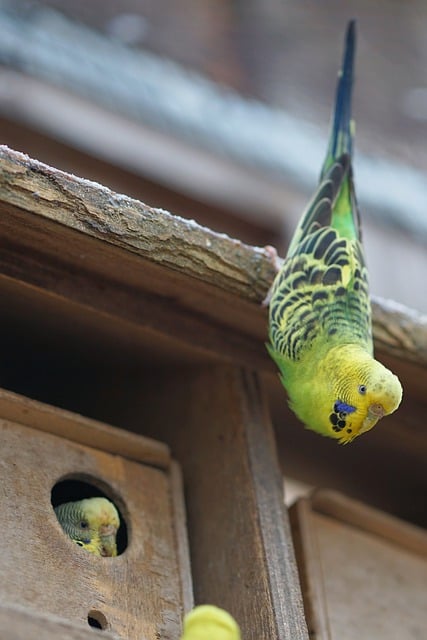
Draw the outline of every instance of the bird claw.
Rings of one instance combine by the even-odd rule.
[[[277,275],[280,270],[283,263],[283,260],[278,256],[277,251],[274,246],[269,245],[264,246],[264,251],[267,256],[272,264]],[[269,305],[272,295],[273,284],[272,284],[266,296],[262,302],[262,306],[266,307]]]
[[[280,269],[283,261],[279,258],[277,252],[276,248],[270,245],[266,245],[263,249],[273,266],[277,273]]]

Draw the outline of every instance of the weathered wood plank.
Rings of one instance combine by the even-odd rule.
[[[118,455],[138,462],[142,462],[167,469],[170,464],[170,454],[167,446],[149,438],[131,433],[68,411],[39,402],[0,388],[0,418],[35,428],[41,431],[55,435],[77,443],[93,447],[99,450]]]
[[[144,429],[169,443],[183,470],[187,501],[188,525],[196,603],[209,602],[223,607],[232,613],[240,624],[245,640],[268,638],[272,640],[306,640],[307,634],[290,532],[283,496],[283,486],[269,419],[254,375],[234,368],[216,367],[191,368],[147,381],[144,400],[133,408],[143,420]]]
[[[148,264],[164,267],[177,275],[175,282],[183,296],[179,301],[188,304],[189,293],[184,290],[194,287],[198,299],[192,310],[201,312],[216,323],[228,315],[228,322],[248,335],[266,335],[266,311],[259,308],[273,280],[274,270],[269,254],[265,250],[248,246],[161,210],[151,208],[130,198],[117,194],[101,186],[51,168],[3,146],[0,150],[1,181],[0,186],[0,203],[9,213],[1,218],[9,244],[14,241],[17,247],[24,247],[26,237],[34,253],[34,237],[31,241],[31,230],[38,233],[37,252],[56,254],[56,262],[49,261],[50,282],[65,284],[54,273],[67,258],[69,276],[78,273],[83,276],[94,267],[93,255],[82,253],[79,243],[71,243],[67,254],[66,237],[73,231],[81,232],[85,237],[104,241],[102,263],[96,263],[96,271],[105,277],[108,272],[108,246],[123,249],[142,260],[139,269],[145,269]],[[392,306],[377,299],[374,304],[374,334],[376,345],[380,350],[411,361],[427,364],[427,319],[402,307]],[[50,220],[62,226],[56,233],[64,238],[53,251]],[[46,287],[49,272],[38,273],[39,285]],[[227,304],[234,299],[236,319],[231,320]],[[206,297],[215,296],[217,304],[207,304]],[[16,256],[9,261],[9,268],[17,267]],[[50,229],[41,242],[43,224]],[[126,274],[128,288],[133,284],[129,270]],[[28,277],[28,264],[21,274],[22,280]],[[155,280],[162,292],[162,277]],[[269,366],[265,353],[262,358],[265,368]],[[19,225],[12,219],[20,214],[21,220]],[[120,269],[115,278],[119,280],[124,274]],[[202,282],[207,288],[199,287]]]
[[[372,533],[407,549],[425,558],[427,557],[427,533],[422,529],[397,519],[384,512],[379,511],[360,502],[349,498],[336,491],[324,490],[314,491],[311,497],[311,507],[318,512]]]
[[[104,187],[75,177],[31,159],[27,156],[2,146],[0,150],[1,168],[1,200],[135,253],[156,263],[207,281],[212,284],[252,300],[261,300],[271,281],[274,271],[273,266],[262,249],[256,249],[202,227],[193,221],[186,220],[159,209],[155,209],[121,194],[117,194]]]
[[[166,640],[176,640],[180,635],[183,607],[189,604],[190,575],[182,582],[183,574],[188,568],[188,562],[182,562],[186,544],[176,545],[183,528],[177,521],[173,501],[179,486],[172,490],[170,473],[86,446],[0,418],[1,448],[0,478],[2,489],[2,553],[0,557],[0,600],[17,603],[43,613],[51,613],[87,625],[89,617],[100,621],[106,628],[129,640],[160,637]],[[104,488],[105,492],[118,506],[126,522],[129,535],[125,552],[113,558],[97,557],[72,542],[59,525],[51,503],[51,487],[65,478],[80,478]]]
[[[28,316],[21,310],[26,306],[34,311],[35,319],[44,315],[44,324],[57,315],[56,332],[61,331],[63,325],[69,328],[71,316],[75,327],[87,325],[86,333],[106,334],[110,331],[119,336],[122,343],[132,341],[136,345],[156,345],[156,351],[166,341],[169,355],[190,350],[196,358],[223,360],[247,364],[257,368],[273,367],[265,351],[266,316],[265,309],[220,288],[171,269],[166,269],[135,254],[43,218],[20,210],[2,207],[0,219],[0,232],[4,242],[4,250],[0,252],[0,290],[8,301],[4,313],[18,318],[21,325]]]
[[[258,514],[262,539],[262,545],[265,550],[265,561],[269,578],[273,610],[277,619],[278,637],[291,638],[305,637],[305,627],[302,623],[302,613],[298,608],[300,591],[293,547],[291,543],[291,532],[287,513],[284,507],[284,497],[282,492],[283,480],[278,463],[274,438],[266,405],[263,401],[258,378],[252,373],[245,371],[241,373],[241,410],[246,432],[247,453],[253,480],[255,499],[259,510]],[[293,609],[291,618],[289,608]]]
[[[310,640],[328,640],[330,636],[328,617],[322,572],[322,568],[319,556],[317,552],[317,543],[314,528],[310,526],[310,504],[308,499],[300,499],[290,507],[289,515],[295,551],[298,564],[298,571],[303,597],[305,614]]]
[[[363,637],[386,639],[394,636],[407,640],[422,637],[426,627],[425,590],[427,574],[427,535],[424,531],[334,492],[319,491],[309,498],[301,498],[290,510],[301,578],[304,585],[305,605],[311,637],[316,640],[339,640],[344,637],[353,640]]]
[[[193,586],[191,576],[190,553],[188,540],[186,511],[184,497],[184,492],[183,479],[181,469],[176,461],[172,461],[171,468],[170,482],[175,529],[178,567],[180,576],[180,582],[182,593],[183,613],[187,613],[193,608],[194,604]]]
[[[94,628],[86,627],[81,624],[74,624],[57,616],[50,614],[46,614],[42,615],[19,605],[0,603],[0,625],[2,640],[41,640],[119,640],[119,636],[106,630],[99,630]]]

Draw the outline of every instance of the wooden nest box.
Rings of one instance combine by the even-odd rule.
[[[182,612],[192,604],[192,597],[182,495],[178,468],[171,461],[167,447],[151,440],[3,391],[0,395],[0,428],[2,447],[0,473],[2,492],[2,540],[0,601],[71,621],[79,621],[95,628],[113,630],[120,637],[132,639],[161,637],[172,640],[180,635]],[[93,555],[70,540],[57,521],[53,506],[92,495],[103,495],[115,503],[121,515],[121,526],[118,533],[118,556],[106,558]],[[13,611],[8,624],[13,626]]]

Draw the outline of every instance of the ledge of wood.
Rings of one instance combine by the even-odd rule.
[[[137,254],[158,264],[203,280],[255,302],[262,300],[274,276],[274,269],[264,250],[247,246],[238,241],[200,226],[196,222],[175,216],[163,210],[150,207],[127,196],[115,193],[103,186],[71,175],[34,160],[23,154],[0,145],[1,175],[0,197],[2,201],[59,223]]]
[[[76,623],[72,623],[59,617],[48,614],[43,615],[35,611],[31,611],[25,607],[9,603],[0,603],[0,627],[2,630],[2,638],[5,640],[26,640],[31,637],[36,639],[51,640],[119,640],[119,637],[107,630],[100,630]]]
[[[0,389],[0,421],[14,422],[87,446],[110,453],[116,454],[131,460],[165,469],[169,467],[171,462],[169,449],[166,445],[153,439],[131,433],[68,411],[51,406],[2,389]]]
[[[4,146],[0,146],[0,207],[2,211],[0,229],[8,245],[25,246],[30,240],[24,238],[34,228],[46,223],[48,231],[61,225],[61,238],[76,232],[137,257],[142,270],[148,268],[148,263],[182,276],[181,287],[186,290],[185,304],[192,306],[192,312],[202,314],[207,321],[258,342],[252,361],[253,366],[271,370],[271,364],[264,349],[267,321],[266,310],[260,306],[274,278],[274,268],[267,252],[264,248],[252,247],[162,210],[153,208],[99,185],[52,168]],[[427,365],[427,318],[402,306],[376,298],[373,304],[374,335],[376,346],[381,352],[423,365]],[[74,256],[68,255],[67,260],[72,262],[72,272],[81,272],[90,268],[90,256],[84,255],[74,240]],[[12,259],[3,258],[3,273],[15,276],[20,271],[16,264],[17,250]],[[106,275],[108,271],[108,256],[104,255],[104,260],[97,263],[98,274]],[[39,254],[48,249],[49,239],[45,244],[40,242],[35,248]],[[62,253],[58,245],[56,261],[61,263]],[[243,343],[233,347],[237,351],[246,349]],[[174,287],[180,281],[175,274]],[[205,302],[210,295],[214,303]],[[133,276],[128,271],[129,285]]]

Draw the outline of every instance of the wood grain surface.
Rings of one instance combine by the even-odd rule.
[[[133,460],[167,469],[170,465],[170,454],[167,446],[155,440],[131,433],[68,411],[39,402],[0,388],[0,419],[16,422],[66,439],[81,444],[91,446],[97,449]]]
[[[147,383],[146,396],[137,409],[146,427],[169,444],[174,455],[182,465],[187,500],[188,526],[196,603],[211,603],[225,608],[238,620],[244,639],[307,640],[307,634],[289,524],[284,504],[282,480],[271,426],[255,375],[229,367],[198,367],[181,370],[178,374],[162,375]]]
[[[184,606],[191,604],[190,588],[191,580],[188,574],[183,581],[183,569],[188,570],[188,562],[181,560],[186,550],[183,544],[178,554],[176,538],[182,534],[182,523],[175,520],[176,512],[171,505],[179,486],[172,490],[170,477],[165,471],[144,465],[34,429],[1,418],[0,423],[2,448],[0,465],[3,513],[0,598],[2,602],[17,603],[33,611],[55,615],[88,627],[88,616],[102,619],[105,628],[128,640],[153,639],[157,637],[174,640],[179,637]],[[51,489],[59,481],[66,478],[82,479],[102,488],[117,505],[127,524],[128,545],[124,552],[115,558],[96,557],[71,541],[59,525],[51,504]]]
[[[0,181],[1,232],[5,242],[1,265],[3,273],[57,294],[104,311],[111,310],[112,300],[105,289],[116,286],[114,313],[135,321],[140,314],[132,297],[141,286],[156,299],[150,325],[167,333],[169,326],[175,326],[178,337],[183,321],[194,336],[195,347],[201,338],[195,329],[211,325],[201,346],[217,352],[228,330],[233,329],[232,357],[242,359],[242,352],[257,366],[270,367],[269,361],[262,349],[250,349],[250,337],[264,341],[266,336],[266,311],[260,306],[273,280],[275,271],[269,253],[263,249],[252,247],[200,226],[196,223],[153,208],[101,186],[57,170],[3,146],[0,150]],[[426,364],[427,360],[427,319],[403,307],[376,300],[374,306],[374,335],[377,348],[402,358]],[[229,352],[222,347],[222,358]],[[121,284],[121,296],[116,284]],[[145,303],[150,308],[150,297]]]
[[[308,623],[312,640],[356,640],[360,638],[373,638],[379,640],[397,637],[402,640],[415,640],[424,637],[427,621],[425,598],[427,582],[427,535],[425,531],[335,492],[318,490],[312,497],[299,499],[291,509],[291,516]]]
[[[117,635],[106,630],[100,630],[83,626],[79,624],[70,622],[52,614],[39,614],[24,607],[14,604],[8,604],[0,603],[0,627],[2,636],[2,640],[27,640],[31,639],[56,640],[120,640]]]

